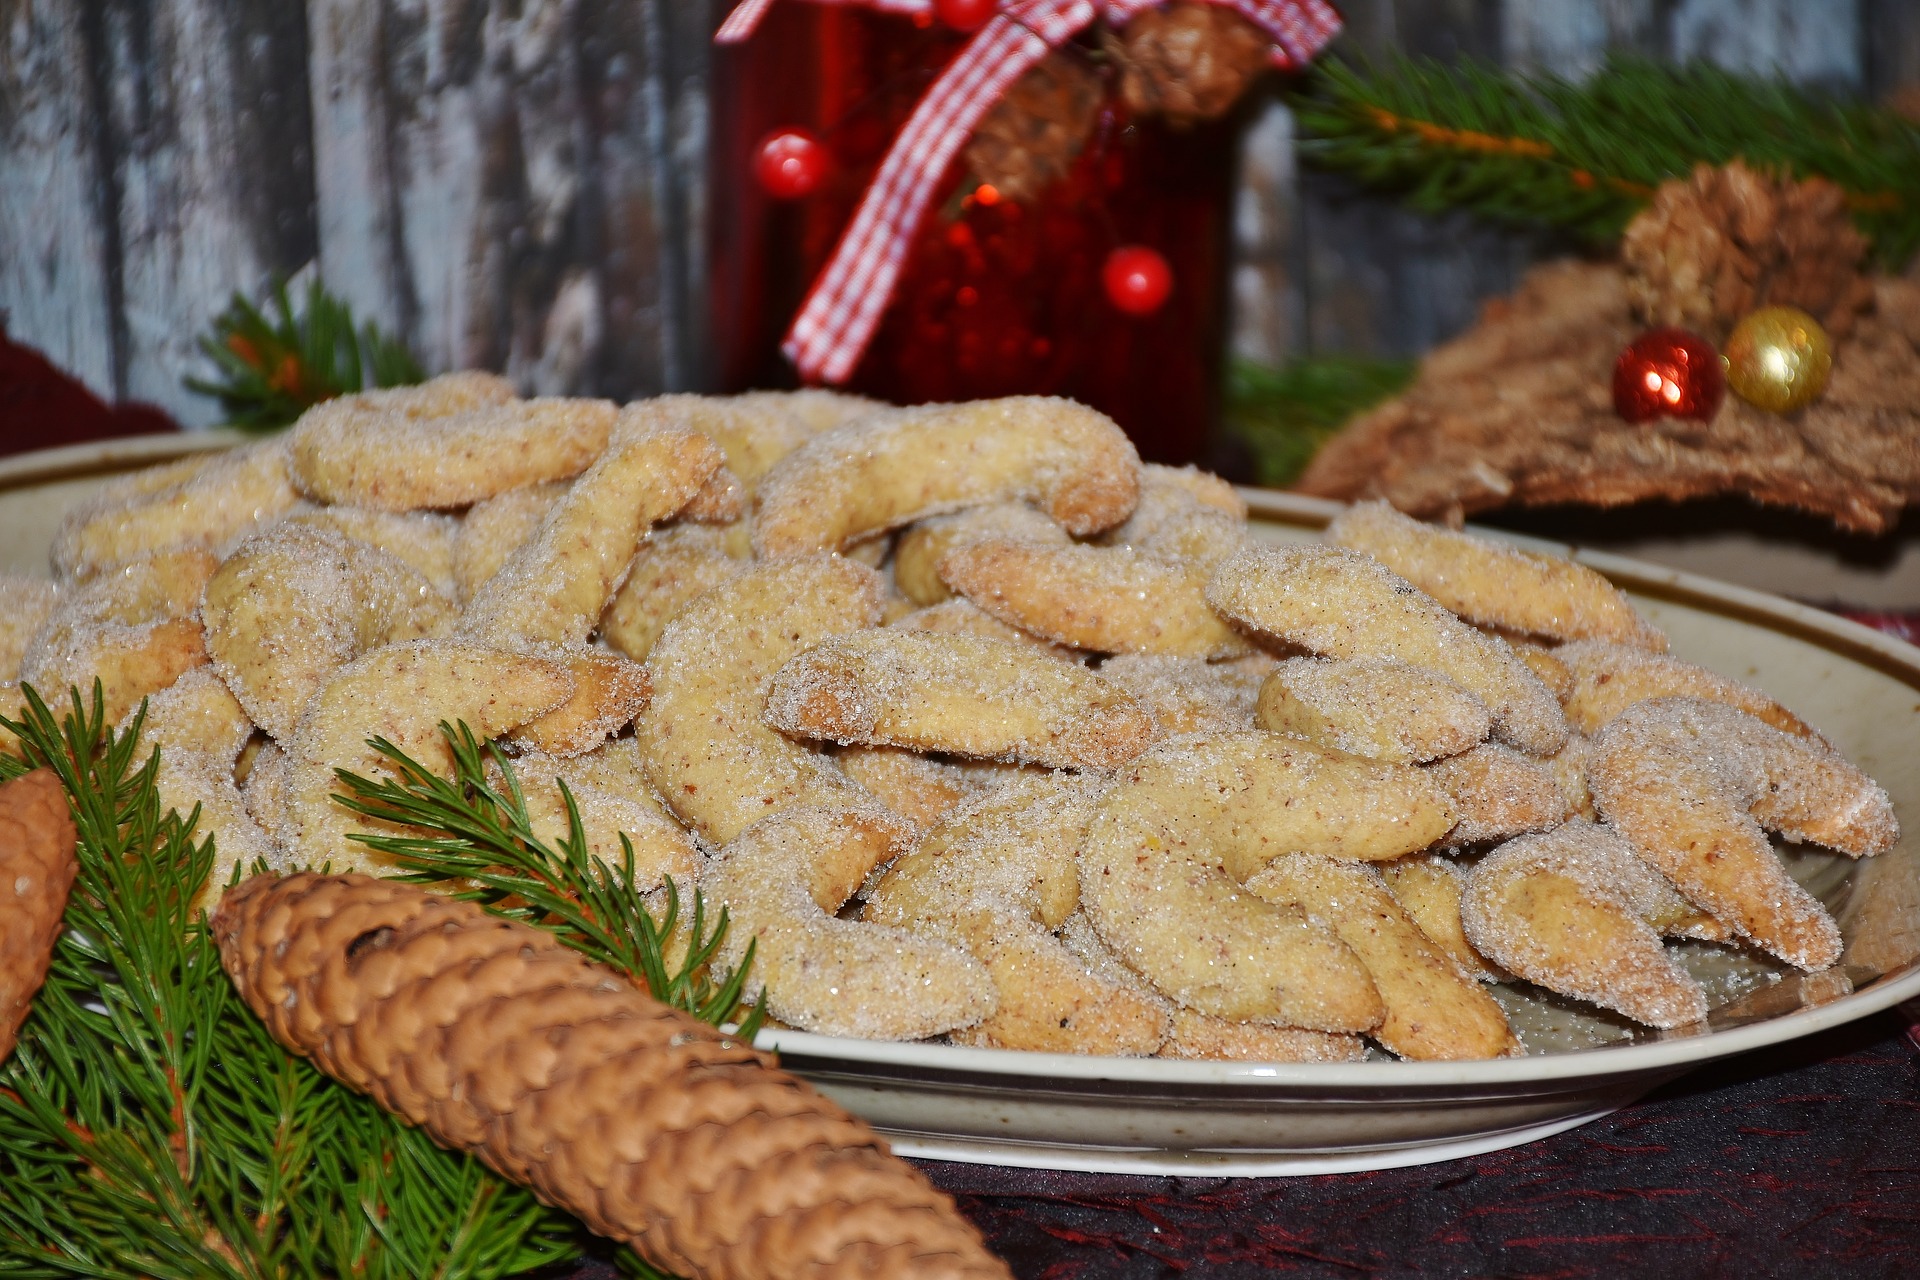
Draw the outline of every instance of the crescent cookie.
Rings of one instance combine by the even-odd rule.
[[[753,542],[760,556],[773,557],[844,548],[871,534],[933,515],[990,502],[1017,500],[1032,502],[1070,533],[1083,536],[1116,525],[1131,512],[1138,494],[1139,457],[1123,432],[1102,414],[1070,401],[1039,397],[1014,397],[950,405],[932,405],[877,414],[817,436],[783,458],[759,484]]]

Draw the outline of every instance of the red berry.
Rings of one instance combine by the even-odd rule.
[[[1161,253],[1145,246],[1131,245],[1115,249],[1107,258],[1102,271],[1103,286],[1109,299],[1116,308],[1130,315],[1145,316],[1157,311],[1169,296],[1173,284],[1171,268]]]
[[[935,12],[941,22],[959,32],[972,32],[985,24],[999,7],[998,0],[935,0]]]
[[[1615,411],[1628,422],[1643,423],[1664,417],[1710,420],[1719,409],[1725,394],[1725,379],[1720,356],[1706,339],[1680,328],[1657,328],[1644,333],[1622,351],[1615,365],[1612,388]]]
[[[757,181],[768,194],[778,199],[798,199],[814,191],[826,174],[830,161],[828,151],[813,135],[802,129],[791,128],[774,131],[762,140],[754,153],[754,170]]]

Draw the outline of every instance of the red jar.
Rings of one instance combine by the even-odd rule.
[[[1178,129],[1159,119],[1130,120],[1114,94],[1107,94],[1090,139],[1065,177],[1022,204],[975,185],[963,160],[956,160],[923,222],[880,328],[848,387],[901,404],[1030,393],[1070,396],[1114,416],[1149,459],[1181,463],[1203,456],[1218,408],[1225,316],[1228,228],[1237,129],[1231,118]],[[776,4],[750,41],[714,51],[711,312],[717,378],[726,390],[794,384],[794,372],[779,350],[780,341],[898,131],[932,80],[966,40],[943,26],[848,6],[791,2]],[[770,132],[807,129],[826,146],[832,161],[820,186],[802,200],[776,201],[753,180],[755,150]],[[1127,315],[1107,299],[1101,269],[1114,248],[1138,244],[1157,250],[1172,268],[1173,286],[1165,304],[1147,317]],[[1097,66],[1097,45],[1079,46]]]

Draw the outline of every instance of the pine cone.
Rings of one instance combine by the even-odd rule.
[[[45,980],[73,880],[77,873],[76,834],[61,781],[50,769],[41,768],[0,786],[0,890],[7,905],[0,912],[0,1062],[10,1055],[35,995]]]
[[[453,1148],[464,1149],[576,1215],[597,1233],[629,1243],[656,1266],[709,1280],[863,1277],[1009,1278],[947,1198],[891,1153],[871,1129],[745,1044],[659,1002],[535,928],[489,916],[479,908],[386,879],[302,874],[251,879],[226,895],[211,922],[224,965],[241,994],[279,1041]]]
[[[1649,325],[1680,325],[1722,341],[1741,316],[1763,305],[1793,305],[1811,313],[1838,337],[1850,331],[1855,317],[1872,303],[1872,286],[1860,269],[1868,247],[1848,216],[1843,190],[1818,176],[1804,181],[1761,175],[1737,160],[1721,169],[1699,165],[1689,179],[1663,182],[1650,205],[1629,224],[1621,248],[1635,312]]]
[[[1189,124],[1225,115],[1270,64],[1271,40],[1263,31],[1226,7],[1214,4],[1177,2],[1162,8],[1145,10],[1133,18],[1117,35],[1108,33],[1106,47],[1121,71],[1121,97],[1132,110],[1143,115],[1161,115],[1177,124]]]
[[[1013,201],[1027,201],[1066,175],[1091,135],[1103,97],[1099,76],[1071,53],[1055,52],[1028,71],[994,107],[977,128],[965,152],[971,174]]]

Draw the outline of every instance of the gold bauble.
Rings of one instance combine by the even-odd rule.
[[[1827,387],[1832,365],[1832,349],[1828,334],[1812,316],[1794,307],[1776,306],[1752,311],[1737,324],[1724,348],[1727,386],[1754,406],[1777,413],[1788,413],[1813,402]]]

